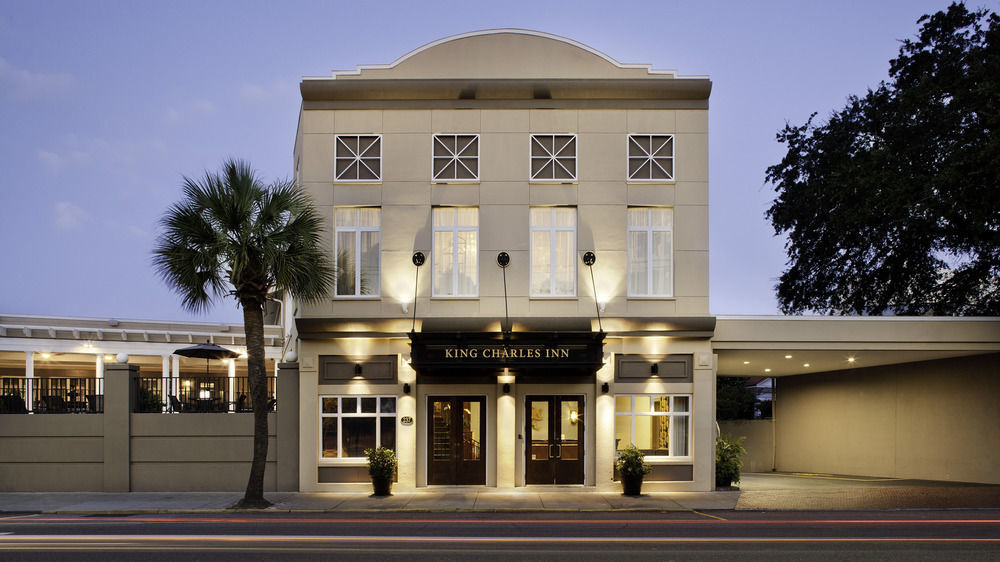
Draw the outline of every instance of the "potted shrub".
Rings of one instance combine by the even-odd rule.
[[[649,464],[644,461],[644,454],[634,444],[630,444],[625,449],[621,450],[615,464],[615,468],[620,474],[622,481],[624,495],[631,496],[640,496],[643,477],[653,469]]]
[[[735,439],[728,435],[719,435],[716,441],[716,488],[729,487],[739,482],[743,463],[742,456],[747,453],[743,445],[745,437]]]
[[[373,484],[374,496],[387,496],[392,494],[390,492],[392,483],[397,467],[397,460],[393,450],[385,447],[379,447],[374,449],[366,449],[364,452],[368,460],[368,469]]]

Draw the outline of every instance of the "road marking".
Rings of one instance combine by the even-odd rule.
[[[185,524],[194,523],[216,524],[220,523],[243,524],[278,523],[293,524],[445,524],[490,525],[529,524],[613,525],[625,524],[634,525],[730,524],[737,525],[804,525],[827,524],[831,525],[908,524],[920,525],[961,524],[1000,524],[1000,519],[871,519],[845,520],[841,519],[797,520],[777,519],[773,520],[729,519],[701,512],[692,512],[711,519],[491,519],[440,519],[422,518],[418,519],[352,518],[213,518],[156,517],[140,518],[135,517],[90,519],[70,518],[5,519],[3,525],[41,524],[70,522],[84,524],[131,523]]]
[[[492,543],[683,543],[718,542],[747,543],[888,543],[932,543],[947,542],[1000,543],[1000,538],[882,537],[878,538],[858,537],[622,537],[618,536],[600,537],[439,537],[417,536],[330,536],[232,535],[21,535],[0,537],[0,548],[21,544],[42,543],[55,547],[73,543],[90,544],[96,543],[106,546],[119,544],[133,546],[144,541],[154,543],[208,542],[269,543],[363,542]]]
[[[692,510],[692,513],[717,520],[722,521],[728,521],[727,519],[722,517],[709,514],[694,510]]]

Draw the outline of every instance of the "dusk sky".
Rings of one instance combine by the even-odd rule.
[[[504,28],[539,30],[579,41],[623,63],[640,63],[689,75],[708,75],[714,83],[710,103],[710,207],[711,313],[716,314],[777,314],[773,287],[785,264],[783,240],[775,237],[764,215],[774,193],[764,182],[765,169],[784,153],[774,134],[788,121],[800,125],[814,110],[822,118],[843,106],[849,94],[861,94],[887,77],[888,61],[897,54],[900,39],[915,36],[919,16],[946,8],[941,0],[729,2],[618,1],[384,2],[75,1],[67,2],[4,0],[0,5],[0,222],[4,268],[0,280],[0,313],[119,318],[242,322],[242,316],[232,300],[217,303],[206,316],[182,311],[179,299],[155,275],[150,264],[159,216],[180,196],[181,176],[199,176],[232,155],[251,161],[266,180],[291,177],[301,78],[367,64],[388,63],[433,40],[474,30]],[[1000,0],[969,4],[1000,11]]]

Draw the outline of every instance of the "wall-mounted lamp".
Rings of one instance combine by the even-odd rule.
[[[607,303],[605,302],[599,302],[598,304],[600,312],[605,312]]]
[[[404,383],[403,388],[403,393],[406,394],[410,394],[411,390],[411,387],[409,383]]]
[[[502,389],[504,394],[509,394],[510,390],[510,384],[508,383],[504,383]]]
[[[406,300],[401,302],[401,307],[402,311],[404,314],[408,313],[409,304]]]
[[[362,373],[362,366],[360,363],[356,363],[354,367],[354,374],[357,375],[361,375]]]
[[[658,363],[652,363],[650,367],[650,372],[653,376],[658,374]]]
[[[610,386],[608,382],[604,382],[601,387],[602,393],[608,393],[610,389]]]

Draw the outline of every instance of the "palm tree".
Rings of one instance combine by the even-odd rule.
[[[248,357],[249,384],[254,418],[253,459],[245,495],[237,507],[265,507],[270,504],[262,495],[268,444],[267,395],[263,329],[263,306],[271,291],[285,291],[302,300],[316,300],[330,293],[334,278],[329,259],[320,244],[322,224],[305,193],[290,181],[279,181],[266,186],[247,162],[228,158],[221,173],[206,172],[202,180],[183,178],[183,199],[170,207],[160,221],[163,231],[154,248],[153,265],[160,277],[181,296],[183,308],[197,312],[206,311],[214,300],[233,295],[243,310]]]

